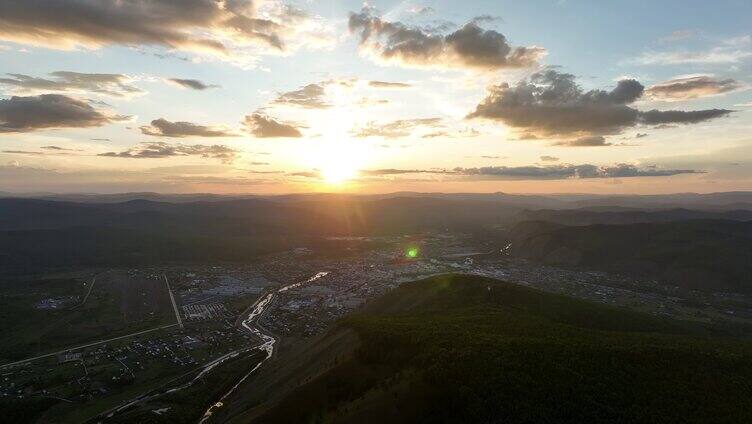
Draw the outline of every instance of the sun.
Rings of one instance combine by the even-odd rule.
[[[315,167],[319,170],[323,182],[332,185],[340,185],[352,180],[358,176],[360,170],[368,156],[362,144],[352,142],[352,140],[342,140],[338,141],[325,142],[320,145],[315,160]]]
[[[321,176],[326,183],[333,184],[341,184],[355,177],[358,170],[353,166],[345,161],[335,161],[324,165],[321,170]]]
[[[362,140],[354,139],[351,133],[353,126],[360,121],[357,110],[353,105],[354,98],[349,87],[341,84],[330,84],[327,89],[331,107],[324,111],[312,128],[319,133],[315,140],[306,147],[301,148],[296,152],[309,169],[313,169],[317,171],[320,178],[320,184],[327,188],[334,186],[341,186],[335,188],[342,188],[355,180],[359,177],[361,169],[373,161],[375,154],[371,145]]]

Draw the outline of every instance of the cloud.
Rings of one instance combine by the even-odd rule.
[[[630,60],[627,62],[644,65],[719,65],[739,63],[751,57],[752,57],[752,51],[749,47],[752,42],[752,37],[747,35],[724,40],[718,45],[709,49],[700,51],[677,50],[673,51],[646,51],[636,58]]]
[[[298,172],[295,172],[289,173],[286,175],[308,178],[317,179],[321,179],[322,177],[320,172],[316,171],[302,171]]]
[[[470,138],[478,136],[482,134],[474,128],[467,128],[456,131],[444,130],[440,130],[427,133],[424,134],[420,137],[425,139],[432,138]]]
[[[44,146],[39,148],[46,151],[37,151],[15,150],[4,150],[0,152],[10,154],[28,155],[35,156],[69,156],[79,154],[76,152],[82,152],[82,149],[72,149],[64,148],[56,146]]]
[[[367,84],[371,87],[379,88],[394,89],[398,89],[411,88],[412,86],[411,84],[399,82],[394,82],[378,81],[372,80]]]
[[[369,137],[398,138],[411,135],[415,129],[422,127],[435,128],[442,126],[441,122],[442,118],[419,118],[417,119],[402,119],[380,124],[372,121],[368,123],[364,127],[350,131],[353,136],[362,138]]]
[[[690,124],[697,123],[716,118],[728,115],[733,111],[722,109],[715,109],[691,111],[670,110],[662,111],[654,109],[646,112],[640,112],[640,116],[641,122],[650,125],[675,124]]]
[[[540,155],[540,160],[546,162],[554,162],[559,161],[559,158],[557,157],[545,155],[541,156]]]
[[[194,145],[172,144],[164,142],[152,142],[141,144],[125,151],[117,152],[108,152],[99,154],[98,156],[109,157],[147,159],[164,158],[180,156],[199,156],[204,158],[217,159],[225,163],[230,163],[235,160],[239,152],[236,150],[224,145]]]
[[[391,102],[387,99],[366,97],[362,97],[358,100],[353,102],[353,105],[359,106],[365,108],[369,107],[373,107],[381,105],[389,104]]]
[[[302,133],[294,124],[281,122],[271,117],[257,113],[245,116],[243,123],[251,132],[255,137],[262,138],[297,138],[302,137]]]
[[[676,101],[688,100],[698,98],[718,95],[738,90],[744,86],[734,79],[726,79],[720,80],[707,75],[698,75],[700,76],[681,77],[672,79],[649,87],[646,91],[647,95],[657,100]]]
[[[361,175],[368,176],[388,176],[408,174],[439,174],[455,176],[457,178],[470,178],[476,180],[544,180],[579,179],[611,178],[650,177],[665,177],[682,174],[696,174],[704,172],[690,169],[663,169],[651,166],[641,168],[631,164],[620,164],[601,166],[586,164],[579,165],[561,164],[563,165],[509,167],[505,166],[492,166],[473,168],[458,167],[451,169],[397,169],[389,168],[385,169],[365,170],[361,171]]]
[[[146,93],[137,87],[131,85],[132,79],[124,74],[105,74],[83,73],[64,71],[51,72],[52,79],[39,78],[21,74],[7,74],[12,78],[0,78],[0,84],[11,88],[20,93],[34,93],[55,91],[60,92],[81,92],[102,94],[113,97],[129,97]]]
[[[415,67],[471,69],[488,71],[509,68],[519,68],[532,66],[545,54],[545,50],[538,47],[521,47],[513,48],[509,45],[505,36],[496,31],[483,29],[474,22],[470,22],[455,31],[445,35],[439,34],[416,27],[411,27],[399,22],[390,22],[371,14],[372,9],[366,7],[359,13],[350,13],[348,25],[351,33],[358,33],[360,37],[360,49],[379,62]]]
[[[152,136],[181,138],[184,137],[225,137],[238,136],[234,133],[226,128],[205,126],[183,121],[172,122],[168,121],[163,118],[160,118],[152,121],[150,126],[141,126],[140,129],[143,134]]]
[[[435,13],[435,9],[429,6],[413,6],[406,11],[409,13],[419,15],[429,15]]]
[[[623,79],[610,91],[596,89],[585,91],[576,83],[574,75],[559,72],[549,67],[512,86],[504,83],[491,87],[486,97],[468,117],[484,119],[501,122],[519,132],[523,138],[567,137],[590,137],[617,134],[628,128],[642,124],[669,123],[693,123],[725,115],[732,111],[718,109],[687,112],[675,111],[656,111],[642,112],[629,106],[643,95],[644,87],[637,80]],[[591,145],[597,139],[588,139]]]
[[[43,152],[33,151],[12,150],[2,150],[1,153],[8,154],[17,154],[26,155],[41,156],[47,154]]]
[[[332,106],[326,101],[326,94],[325,85],[328,83],[312,83],[314,84],[309,84],[297,90],[286,92],[279,95],[280,96],[271,103],[278,105],[284,105],[300,107],[312,109],[324,109]]]
[[[22,2],[0,2],[0,40],[41,46],[58,49],[70,49],[78,47],[97,48],[113,44],[131,46],[157,45],[171,49],[210,52],[226,55],[236,46],[255,45],[269,50],[288,51],[288,40],[310,36],[311,19],[298,9],[273,2],[262,3],[249,0],[228,0],[224,1],[206,0],[82,0],[63,2],[56,0],[26,0]],[[295,41],[304,44],[305,39]]]
[[[196,90],[205,90],[211,88],[216,88],[220,86],[213,84],[207,84],[199,80],[195,79],[187,79],[173,78],[169,78],[168,81],[173,83],[181,87]]]
[[[455,171],[464,175],[469,175],[491,177],[496,177],[504,179],[530,179],[545,180],[568,179],[615,178],[644,177],[665,177],[682,174],[690,174],[703,173],[702,171],[683,169],[660,169],[653,167],[640,168],[631,164],[619,164],[607,166],[599,166],[587,164],[581,165],[565,165],[508,167],[455,168]]]
[[[0,99],[0,133],[7,132],[28,132],[45,129],[56,128],[75,128],[98,127],[113,122],[125,120],[129,117],[110,115],[106,114],[96,109],[86,102],[63,95],[53,94],[43,94],[43,95],[23,97],[19,96],[14,96],[9,99]]]
[[[60,147],[60,146],[49,145],[47,146],[43,146],[39,148],[46,150],[59,151],[72,152],[83,151],[80,149],[72,149]]]
[[[706,52],[651,52],[645,53],[638,58],[637,62],[642,65],[669,65],[698,64],[704,65],[713,64],[728,64],[737,63],[752,56],[752,52],[740,50],[735,50],[731,51],[714,49]]]
[[[359,174],[365,176],[389,176],[393,175],[414,174],[454,174],[455,172],[446,170],[436,169],[408,169],[386,168],[381,169],[365,170],[359,171]]]
[[[695,36],[695,31],[691,30],[675,30],[669,35],[660,39],[661,42],[668,43],[687,40]]]
[[[601,136],[584,136],[571,140],[563,141],[555,143],[555,145],[565,146],[572,147],[589,147],[608,146],[613,145],[606,141],[605,137]]]

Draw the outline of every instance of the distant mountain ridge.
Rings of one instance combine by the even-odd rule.
[[[687,220],[682,221],[617,225],[594,225],[570,226],[543,221],[528,221],[515,225],[508,234],[512,243],[510,251],[515,256],[556,265],[581,267],[656,277],[682,287],[714,291],[752,292],[752,221],[706,220]]]

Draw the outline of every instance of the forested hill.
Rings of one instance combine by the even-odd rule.
[[[351,354],[337,356],[335,367],[297,389],[256,418],[261,423],[318,422],[355,423],[497,423],[574,423],[597,422],[622,423],[752,423],[752,343],[704,337],[703,331],[675,321],[668,321],[474,276],[447,275],[405,284],[369,306],[364,312],[345,321],[338,331],[355,330],[360,341]],[[231,422],[246,422],[248,415],[233,416]]]
[[[689,220],[675,222],[610,225],[567,226],[546,222],[523,222],[512,228],[508,235],[512,242],[511,253],[516,256],[556,265],[581,267],[655,277],[681,287],[715,291],[732,291],[749,293],[752,289],[752,221],[743,222],[724,220]]]

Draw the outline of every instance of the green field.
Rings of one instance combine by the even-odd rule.
[[[91,278],[41,278],[19,279],[3,282],[3,294],[0,298],[0,363],[6,363],[87,343],[123,335],[175,322],[164,281],[130,276],[122,272],[111,271],[100,274],[86,302],[81,304],[91,283]],[[63,296],[79,296],[79,301],[70,303],[58,309],[39,309],[34,306],[42,299]]]
[[[233,422],[245,422],[252,416],[265,423],[314,422],[376,423],[427,422],[581,423],[590,422],[629,423],[733,423],[752,422],[752,342],[708,337],[708,329],[546,293],[485,278],[453,275],[443,276],[404,285],[370,305],[364,313],[346,319],[336,331],[356,331],[359,341],[349,355],[337,356],[330,370],[288,394],[281,402],[271,403],[264,413],[235,414]]]

